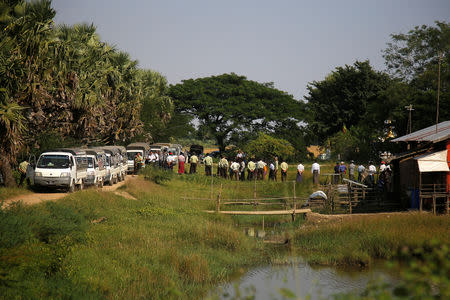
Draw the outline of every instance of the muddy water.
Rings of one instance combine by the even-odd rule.
[[[286,289],[295,294],[297,299],[328,299],[333,295],[339,293],[361,293],[366,287],[369,282],[384,282],[393,283],[398,280],[398,276],[391,270],[384,267],[384,263],[376,263],[370,268],[345,268],[323,267],[313,267],[300,259],[296,258],[289,258],[288,263],[281,265],[274,265],[255,268],[249,271],[238,279],[218,287],[212,294],[212,298],[225,299],[236,299],[236,295],[245,296],[254,296],[254,299],[283,299],[283,294],[282,289]]]

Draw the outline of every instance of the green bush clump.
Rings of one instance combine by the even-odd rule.
[[[147,167],[143,169],[140,173],[143,174],[145,179],[154,182],[158,184],[163,184],[171,180],[172,180],[173,176],[174,176],[173,172],[165,170],[151,166],[147,166]]]

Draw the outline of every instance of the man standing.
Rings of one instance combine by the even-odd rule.
[[[237,180],[235,181],[239,180],[238,174],[239,174],[240,165],[237,161],[233,161],[235,162],[232,162],[230,168],[232,172],[230,176],[231,178],[229,179],[233,180],[233,177]]]
[[[359,165],[357,169],[358,173],[358,182],[362,182],[363,179],[362,176],[365,170],[365,169],[364,165],[360,164],[362,165]]]
[[[245,180],[245,170],[246,166],[245,161],[244,159],[241,159],[240,166],[240,170],[239,168],[240,174],[240,180],[243,181]]]
[[[194,154],[190,157],[190,174],[195,174],[196,172],[197,165],[198,161],[198,157]]]
[[[312,164],[311,171],[313,175],[313,183],[314,185],[318,185],[319,184],[320,166],[316,161]]]
[[[341,161],[341,163],[339,167],[340,181],[341,183],[345,182],[343,180],[345,176],[344,176],[346,173],[346,169],[347,169],[343,161]]]
[[[302,163],[299,163],[298,167],[297,165],[297,177],[296,179],[297,183],[301,183],[303,182],[303,178],[304,166]]]
[[[260,159],[257,164],[257,179],[260,180],[264,180],[264,168],[266,165],[266,163],[261,159]]]
[[[335,174],[333,178],[334,178],[333,182],[334,184],[338,184],[339,180],[338,175],[339,177],[339,162],[336,162],[336,165],[334,167],[334,174]]]
[[[351,164],[349,166],[349,179],[353,181],[355,180],[355,171],[356,167],[353,160],[351,160]]]
[[[29,164],[28,161],[25,160],[19,164],[20,178],[19,186],[22,186],[25,179],[27,179],[27,184],[30,185],[29,177],[28,179],[27,176],[27,169]]]
[[[376,168],[373,164],[371,160],[369,163],[368,172],[369,180],[369,184],[372,188],[375,184],[375,173],[377,172]]]
[[[223,178],[227,178],[228,162],[228,161],[223,154],[222,158],[219,163],[220,173],[220,174]]]
[[[135,157],[134,164],[134,174],[137,174],[141,168],[143,163],[143,159],[140,153],[138,152]]]
[[[270,180],[274,181],[275,179],[275,164],[274,162],[270,162],[269,167],[269,180]]]
[[[255,177],[256,179],[255,174],[256,164],[252,161],[254,160],[250,160],[247,165],[248,170],[248,174],[247,179],[249,180],[253,180]]]
[[[281,178],[282,182],[285,181],[286,181],[287,177],[288,164],[284,161],[283,161],[280,166],[281,170]]]
[[[275,182],[277,182],[277,173],[279,168],[279,164],[278,157],[275,157],[274,162],[275,166],[274,175]]]
[[[205,172],[206,176],[211,176],[212,174],[212,168],[213,160],[209,153],[204,159],[205,168]]]

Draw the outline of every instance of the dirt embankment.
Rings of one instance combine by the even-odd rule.
[[[4,207],[8,206],[12,203],[20,201],[26,205],[32,205],[37,204],[44,201],[54,201],[62,198],[70,194],[66,192],[54,192],[40,193],[36,192],[33,193],[15,196],[11,198],[4,201],[3,206]],[[120,191],[116,190],[128,182],[137,178],[132,176],[127,176],[125,181],[120,182],[111,186],[105,186],[102,188],[98,188],[99,191],[104,191],[113,192],[128,199],[137,200],[133,196],[126,192],[121,190]],[[90,187],[91,189],[95,189],[94,187]]]

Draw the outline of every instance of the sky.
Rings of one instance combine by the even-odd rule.
[[[53,0],[52,5],[56,12],[55,23],[60,24],[93,23],[102,41],[115,45],[118,50],[128,52],[133,60],[138,60],[140,68],[155,70],[164,75],[170,84],[180,83],[184,79],[204,77],[233,72],[258,82],[274,82],[275,87],[292,95],[300,101],[307,93],[308,82],[320,81],[337,67],[352,64],[357,60],[368,60],[376,70],[385,70],[382,52],[391,40],[390,34],[405,33],[417,26],[433,25],[436,20],[450,22],[450,0],[348,0],[311,1],[295,0],[158,0]]]

